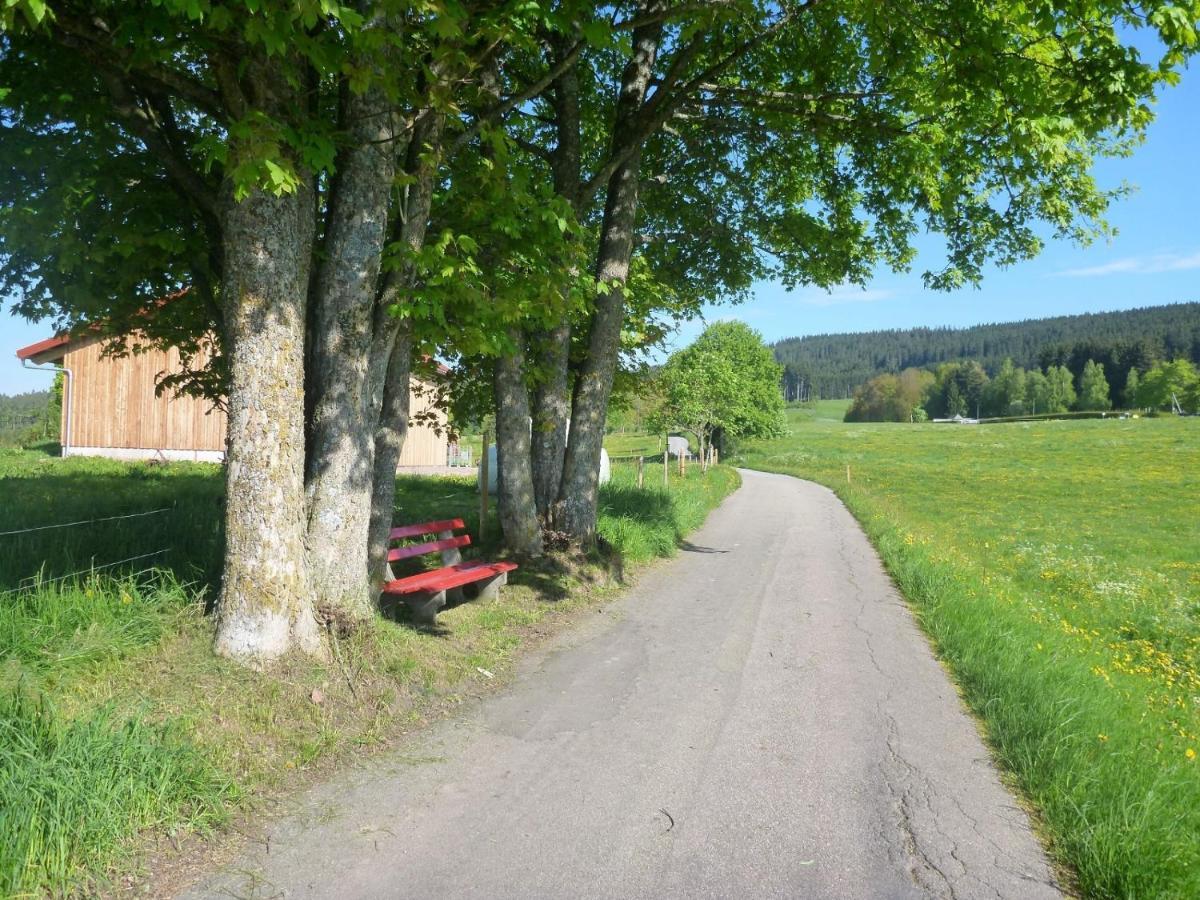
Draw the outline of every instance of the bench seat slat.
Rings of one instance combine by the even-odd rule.
[[[472,542],[468,534],[445,539],[390,549],[387,558],[389,562],[394,562],[436,552],[468,546]]]
[[[515,570],[518,565],[507,562],[486,563],[482,562],[467,562],[399,579],[386,583],[383,588],[384,593],[399,595],[422,592],[435,592],[458,587]]]
[[[392,528],[389,534],[389,540],[394,540],[418,537],[428,534],[435,534],[445,531],[452,531],[464,528],[465,524],[461,518],[437,521],[418,524],[401,526]]]

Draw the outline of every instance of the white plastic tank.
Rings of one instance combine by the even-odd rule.
[[[489,494],[495,494],[498,488],[498,470],[497,449],[494,444],[489,446],[487,458],[488,468],[488,488]],[[600,457],[599,476],[600,485],[606,484],[611,478],[611,464],[607,450],[602,448]],[[477,476],[477,487],[482,484],[482,471],[480,470]]]
[[[681,456],[686,456],[690,459],[692,455],[688,439],[683,436],[672,435],[667,437],[668,449],[668,453],[677,459]]]

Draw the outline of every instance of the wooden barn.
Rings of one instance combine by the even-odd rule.
[[[61,434],[63,455],[103,456],[120,459],[159,459],[222,462],[225,454],[226,418],[224,411],[205,400],[166,391],[157,396],[155,389],[159,377],[183,370],[178,350],[147,349],[120,357],[105,357],[103,336],[54,337],[23,348],[16,353],[21,360],[40,365],[53,365],[66,373]],[[448,462],[448,436],[427,425],[415,423],[410,427],[400,462],[400,468],[445,467]],[[414,417],[432,408],[431,400],[415,380],[410,409]],[[436,421],[445,426],[445,413],[435,410]]]

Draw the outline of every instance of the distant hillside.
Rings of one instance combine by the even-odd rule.
[[[25,440],[58,435],[58,409],[50,391],[38,391],[14,395],[0,394],[0,446],[7,446]]]
[[[934,367],[943,362],[974,358],[993,374],[1007,356],[1025,369],[1046,364],[1046,360],[1061,362],[1089,343],[1102,347],[1142,345],[1145,355],[1158,359],[1186,356],[1200,364],[1200,303],[1190,302],[1121,311],[1068,316],[959,328],[921,328],[812,336],[784,339],[773,345],[778,361],[788,367],[789,382],[803,381],[821,397],[842,398],[851,396],[855,387],[881,372],[898,372],[908,367]]]

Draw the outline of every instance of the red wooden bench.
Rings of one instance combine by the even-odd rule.
[[[500,587],[507,582],[507,573],[517,568],[517,564],[505,562],[462,561],[460,548],[471,544],[471,538],[465,534],[456,536],[454,532],[465,528],[464,522],[458,518],[397,527],[390,531],[389,542],[433,537],[437,539],[395,547],[389,550],[387,558],[390,563],[438,552],[442,555],[442,567],[386,582],[382,593],[404,600],[414,621],[432,624],[438,611],[446,604],[448,598],[461,601],[463,585],[479,584],[476,599],[491,599],[498,596]]]

